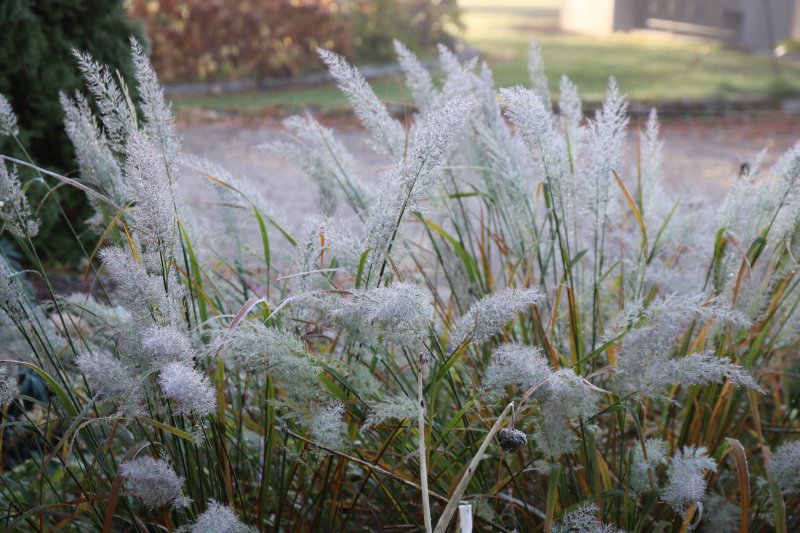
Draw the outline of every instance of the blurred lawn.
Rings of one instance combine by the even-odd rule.
[[[529,39],[534,38],[541,44],[552,90],[556,90],[560,76],[565,73],[578,85],[581,96],[588,102],[597,102],[602,98],[609,74],[616,76],[623,90],[632,100],[642,102],[704,98],[733,99],[744,96],[761,95],[770,97],[800,93],[800,61],[780,61],[781,76],[775,77],[771,57],[738,52],[713,45],[632,34],[621,34],[606,38],[561,34],[556,31],[559,0],[461,0],[465,29],[461,36],[465,43],[482,51],[494,73],[498,87],[527,83],[527,52]],[[201,108],[218,111],[257,114],[277,108],[286,113],[310,108],[323,113],[346,109],[346,101],[334,87],[312,88],[212,96],[188,97],[174,100],[174,105],[179,112],[188,108]],[[373,83],[380,97],[390,102],[408,102],[408,96],[399,77],[380,80]]]

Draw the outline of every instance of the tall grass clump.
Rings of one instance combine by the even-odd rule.
[[[531,46],[531,86],[495,90],[489,66],[440,48],[442,79],[436,81],[406,47],[395,46],[417,105],[403,122],[391,115],[356,70],[335,53],[320,52],[386,164],[375,191],[365,185],[344,146],[310,115],[288,119],[286,140],[264,148],[289,158],[317,181],[320,210],[297,236],[286,230],[273,206],[236,177],[197,157],[182,153],[168,105],[140,46],[132,42],[136,79],[122,80],[80,50],[75,55],[89,92],[60,96],[79,171],[68,178],[5,155],[0,168],[3,232],[21,250],[21,261],[4,254],[0,266],[3,349],[0,398],[3,408],[0,504],[3,530],[148,531],[339,531],[413,529],[441,532],[456,527],[506,531],[793,531],[800,527],[800,386],[798,379],[800,280],[800,146],[791,149],[771,170],[755,168],[707,209],[670,195],[664,185],[658,117],[653,110],[638,138],[635,160],[625,158],[630,124],[625,96],[612,77],[605,103],[592,117],[584,118],[576,85],[562,78],[558,110],[551,104],[537,46]],[[94,246],[85,250],[85,271],[78,292],[57,294],[32,242],[38,223],[16,170],[24,166],[82,190],[93,207]],[[217,202],[199,208],[181,201],[180,190],[202,183]],[[0,133],[18,136],[13,110],[0,99]]]

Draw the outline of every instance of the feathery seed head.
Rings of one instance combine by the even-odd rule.
[[[60,98],[61,106],[64,113],[65,130],[75,150],[76,156],[82,179],[97,186],[118,205],[123,206],[128,201],[128,187],[123,178],[121,168],[111,149],[104,133],[98,128],[87,101],[80,93],[76,92],[74,100],[61,93]],[[96,199],[92,196],[86,196],[97,209]]]
[[[418,417],[418,409],[416,400],[405,396],[395,396],[384,401],[378,402],[370,406],[371,411],[361,429],[362,432],[369,428],[382,423],[387,420],[391,419],[416,421]]]
[[[39,222],[34,217],[31,211],[25,194],[22,189],[21,183],[14,167],[9,172],[4,161],[0,161],[0,219],[15,236],[22,239],[35,237],[39,230]]]
[[[434,85],[429,72],[419,61],[417,57],[403,44],[399,40],[394,40],[394,48],[397,55],[399,64],[405,74],[405,82],[407,87],[411,93],[413,100],[422,111],[425,111],[433,106],[438,98],[438,92]]]
[[[77,60],[79,68],[87,83],[88,87],[94,98],[100,113],[101,118],[111,149],[118,153],[124,153],[126,141],[129,133],[137,129],[135,111],[129,101],[123,96],[123,92],[108,67],[99,63],[88,54],[74,49],[73,54]]]
[[[538,288],[505,288],[499,292],[489,295],[474,303],[456,324],[452,340],[452,345],[457,346],[468,340],[479,341],[485,340],[501,331],[506,324],[515,318],[517,314],[544,301],[545,296]]]
[[[641,446],[637,443],[632,450],[631,479],[631,485],[634,490],[638,492],[649,492],[658,489],[658,481],[655,470],[660,465],[665,463],[667,459],[666,444],[662,439],[647,439],[645,442],[645,449],[647,453],[647,458],[645,458]]]
[[[135,38],[131,35],[130,42],[133,57],[134,71],[141,105],[145,120],[145,131],[149,137],[160,146],[165,165],[170,176],[175,175],[173,166],[177,160],[180,150],[180,143],[174,127],[174,120],[170,106],[165,100],[162,88],[143,48]]]
[[[388,111],[358,70],[350,65],[342,56],[326,49],[318,48],[317,52],[328,68],[330,73],[336,81],[339,87],[348,98],[356,115],[371,134],[375,142],[375,147],[382,152],[395,157],[402,156],[404,133],[402,125],[390,116]]]
[[[19,393],[17,382],[15,377],[8,374],[8,369],[3,365],[0,369],[0,408],[6,407]]]
[[[96,392],[103,399],[117,403],[124,412],[136,412],[141,398],[141,383],[133,377],[129,371],[121,361],[102,351],[95,352],[84,352],[77,358],[76,363],[81,372],[87,379]]]
[[[532,40],[529,45],[528,71],[532,89],[539,97],[546,108],[551,109],[550,92],[548,86],[548,80],[545,72],[545,68],[540,45],[535,41]]]
[[[311,434],[316,441],[323,446],[335,450],[343,450],[346,446],[346,425],[342,418],[344,414],[345,408],[344,404],[333,400],[332,402],[314,407],[308,420],[308,424]]]
[[[517,344],[502,344],[493,351],[491,360],[482,381],[483,390],[490,395],[498,395],[503,393],[505,388],[511,385],[516,385],[520,387],[522,392],[550,376],[551,370],[539,347]]]
[[[708,456],[706,448],[686,446],[677,451],[671,459],[668,469],[668,482],[661,495],[661,499],[668,504],[677,512],[682,513],[690,506],[695,503],[700,503],[704,499],[707,483],[704,477],[706,471],[716,472],[717,465],[714,459]]]
[[[195,523],[189,528],[189,533],[254,533],[258,530],[241,522],[236,515],[231,507],[212,500],[208,504],[206,511],[200,515]]]
[[[142,346],[148,353],[146,354],[156,362],[162,364],[173,362],[178,362],[191,363],[193,356],[191,343],[189,339],[181,330],[174,326],[170,325],[162,327],[155,325],[151,325],[143,332],[142,339]]]
[[[353,291],[351,297],[340,300],[333,313],[336,318],[347,323],[360,324],[371,326],[393,342],[406,344],[425,337],[435,314],[429,292],[419,285],[408,283],[396,283],[386,287]]]
[[[182,490],[184,479],[178,475],[167,461],[160,459],[156,460],[148,456],[144,456],[123,462],[120,466],[121,475],[125,479],[132,494],[141,499],[148,508],[155,509],[166,504],[171,504],[173,508],[180,508],[188,506],[188,499],[183,495]]]
[[[29,308],[27,295],[18,273],[14,271],[3,254],[0,254],[0,308],[7,313],[9,317],[16,321],[21,322],[27,318]]]
[[[4,95],[0,93],[0,136],[15,136],[19,133],[17,121],[17,118],[9,101]]]
[[[773,479],[779,486],[785,495],[800,493],[800,455],[800,438],[783,444],[777,449],[767,465],[767,469]]]
[[[175,401],[177,412],[184,415],[205,416],[213,412],[216,407],[215,391],[205,375],[188,364],[180,362],[173,362],[166,365],[160,372],[159,382],[164,393],[167,397]]]
[[[137,225],[143,229],[148,237],[165,249],[169,249],[175,236],[175,214],[172,189],[165,164],[164,156],[143,132],[131,132],[127,140],[126,151],[125,177],[130,188],[132,198],[135,202],[134,214]]]
[[[625,533],[611,525],[602,523],[597,519],[598,513],[597,505],[594,502],[582,504],[576,509],[564,514],[558,523],[554,524],[553,533]]]

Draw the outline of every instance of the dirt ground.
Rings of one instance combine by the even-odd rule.
[[[664,142],[664,157],[668,186],[676,192],[713,204],[737,178],[742,163],[751,161],[762,148],[767,147],[769,151],[765,164],[767,168],[800,139],[800,115],[771,112],[725,116],[664,118],[662,122],[662,138]],[[253,185],[284,218],[292,230],[300,230],[304,218],[315,209],[316,188],[310,179],[291,165],[256,148],[260,144],[283,137],[279,121],[269,119],[254,124],[239,120],[181,123],[179,129],[186,153],[199,155],[225,168],[240,179]],[[325,124],[334,129],[338,137],[351,151],[356,158],[360,178],[366,183],[375,182],[385,160],[370,149],[363,132],[352,120],[342,119]],[[182,186],[187,201],[207,202],[208,189],[206,184]],[[629,142],[631,169],[635,160],[637,135],[632,133]],[[639,123],[643,124],[647,117],[633,117],[631,130],[635,132]]]

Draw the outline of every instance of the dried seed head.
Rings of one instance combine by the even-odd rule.
[[[502,449],[508,453],[513,453],[527,444],[527,438],[524,432],[508,427],[502,429],[498,432],[497,439]]]

